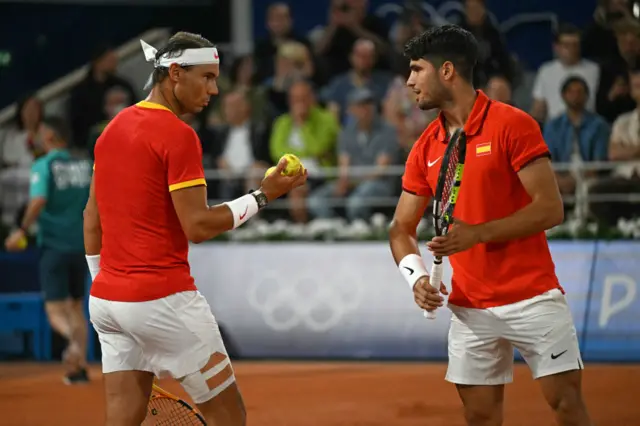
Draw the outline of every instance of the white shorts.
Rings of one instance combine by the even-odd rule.
[[[535,379],[545,376],[583,368],[576,331],[570,310],[561,291],[556,288],[536,297],[513,304],[484,309],[474,309],[448,305],[453,313],[449,332],[448,343],[449,361],[446,380],[455,384],[472,385],[497,385],[511,382],[513,377],[514,347],[518,349],[530,368]]]
[[[174,294],[164,298],[145,302],[119,302],[90,297],[89,304],[90,319],[98,334],[101,345],[103,373],[134,370],[151,372],[160,378],[169,376],[179,380],[204,368],[212,354],[217,352],[228,357],[217,323],[205,298],[197,290]]]

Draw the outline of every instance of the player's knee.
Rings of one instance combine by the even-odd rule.
[[[582,417],[581,414],[584,409],[584,404],[579,390],[569,387],[561,392],[559,392],[551,398],[548,398],[548,403],[556,415],[563,425],[571,425],[575,423],[565,422],[574,419],[578,419]]]
[[[466,404],[464,408],[466,422],[468,426],[502,426],[502,408],[499,404],[498,406],[488,405],[472,404],[468,406]]]
[[[218,395],[205,403],[197,405],[203,414],[208,424],[213,424],[219,426],[246,426],[247,416],[244,403],[239,391],[237,385],[234,383]]]
[[[125,393],[106,389],[106,413],[105,426],[129,426],[140,425],[145,420],[147,407],[147,403],[148,399],[141,401],[137,401],[137,399],[131,399],[127,397]]]

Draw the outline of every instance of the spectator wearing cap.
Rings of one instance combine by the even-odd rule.
[[[372,90],[362,88],[353,91],[349,97],[349,114],[354,118],[340,134],[338,141],[339,176],[337,180],[326,184],[312,193],[308,201],[309,208],[315,218],[328,218],[335,214],[330,202],[332,198],[346,198],[346,213],[349,220],[368,219],[372,212],[371,197],[393,197],[394,187],[394,179],[384,175],[386,167],[399,163],[399,146],[395,129],[376,113],[376,99]],[[369,167],[374,169],[364,174],[351,172],[354,167]]]
[[[610,130],[608,123],[600,116],[586,109],[589,96],[589,88],[587,82],[580,77],[574,76],[569,78],[563,83],[561,93],[567,110],[556,118],[549,121],[544,128],[544,137],[550,151],[553,162],[561,163],[571,163],[575,165],[579,165],[585,162],[606,161],[608,157],[608,145]],[[574,192],[576,185],[576,178],[574,174],[560,171],[556,175],[560,191],[564,194],[570,194]],[[585,172],[584,177],[594,177],[594,172]]]
[[[119,59],[115,51],[108,45],[97,47],[86,77],[72,90],[68,105],[70,122],[72,126],[73,140],[75,147],[87,151],[88,147],[90,131],[96,125],[108,119],[105,109],[105,96],[108,90],[115,87],[121,87],[127,95],[126,106],[131,105],[136,99],[136,95],[130,83],[116,74]]]

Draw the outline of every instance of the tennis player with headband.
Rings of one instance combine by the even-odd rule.
[[[218,92],[216,81],[220,71],[218,51],[209,41],[198,35],[182,32],[174,35],[159,51],[141,41],[146,59],[155,66],[147,86],[152,88],[147,99],[120,112],[104,130],[95,147],[95,170],[85,214],[84,233],[86,254],[93,281],[89,304],[91,320],[101,342],[106,404],[106,426],[139,426],[144,420],[154,377],[170,376],[178,380],[210,424],[218,426],[237,426],[246,424],[244,405],[215,319],[206,300],[197,290],[188,265],[188,241],[202,242],[242,225],[270,201],[305,183],[306,173],[286,177],[280,173],[286,165],[285,160],[278,164],[277,171],[265,178],[260,189],[229,202],[212,207],[208,206],[201,145],[195,131],[178,117],[187,113],[199,113]]]
[[[432,287],[417,245],[416,229],[435,190],[449,136],[457,129],[463,129],[467,139],[466,157],[459,195],[453,215],[457,219],[447,235],[433,238],[427,245],[433,255],[449,257],[453,272],[451,291],[448,301],[452,314],[448,340],[449,362],[446,379],[455,384],[463,404],[467,424],[471,426],[498,426],[502,424],[504,385],[512,381],[513,347],[519,349],[561,426],[591,426],[581,393],[582,362],[573,319],[557,277],[544,231],[563,221],[563,206],[545,142],[536,121],[523,111],[489,98],[471,85],[478,54],[478,44],[472,34],[453,24],[433,28],[411,40],[405,48],[411,71],[407,84],[415,93],[418,106],[423,110],[440,109],[440,116],[430,124],[412,148],[406,163],[402,192],[390,230],[390,242],[394,258],[414,294],[414,299],[420,308],[432,311],[443,305],[444,284],[438,289]],[[433,325],[425,319],[425,328]]]

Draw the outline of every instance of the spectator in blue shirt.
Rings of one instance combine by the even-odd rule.
[[[379,104],[385,96],[393,77],[390,73],[374,69],[376,61],[376,49],[375,45],[371,40],[361,39],[355,43],[350,57],[350,61],[352,66],[351,70],[335,77],[330,82],[321,92],[321,99],[326,103],[329,110],[333,112],[342,124],[346,124],[348,104],[348,97],[351,92],[360,88],[367,88],[374,94],[376,103]]]
[[[608,144],[610,132],[610,127],[604,118],[586,109],[589,93],[587,82],[582,77],[572,76],[565,80],[561,89],[561,94],[567,110],[557,117],[547,122],[544,128],[544,138],[550,150],[553,161],[557,163],[571,163],[578,166],[584,162],[607,161],[608,155]],[[575,176],[567,172],[558,172],[556,176],[562,194],[572,194],[575,189]],[[596,174],[592,172],[585,172],[583,176],[591,177]]]
[[[386,166],[399,164],[400,150],[395,129],[376,113],[374,92],[362,87],[351,92],[349,96],[349,113],[354,120],[340,132],[338,144],[339,168],[339,178],[324,185],[313,192],[308,199],[309,208],[316,218],[330,218],[335,213],[330,202],[334,199],[346,199],[346,213],[349,220],[363,219],[367,220],[372,214],[371,199],[379,197],[392,197],[394,193],[394,179],[384,175]],[[370,167],[372,172],[363,175],[351,174],[351,166]]]

